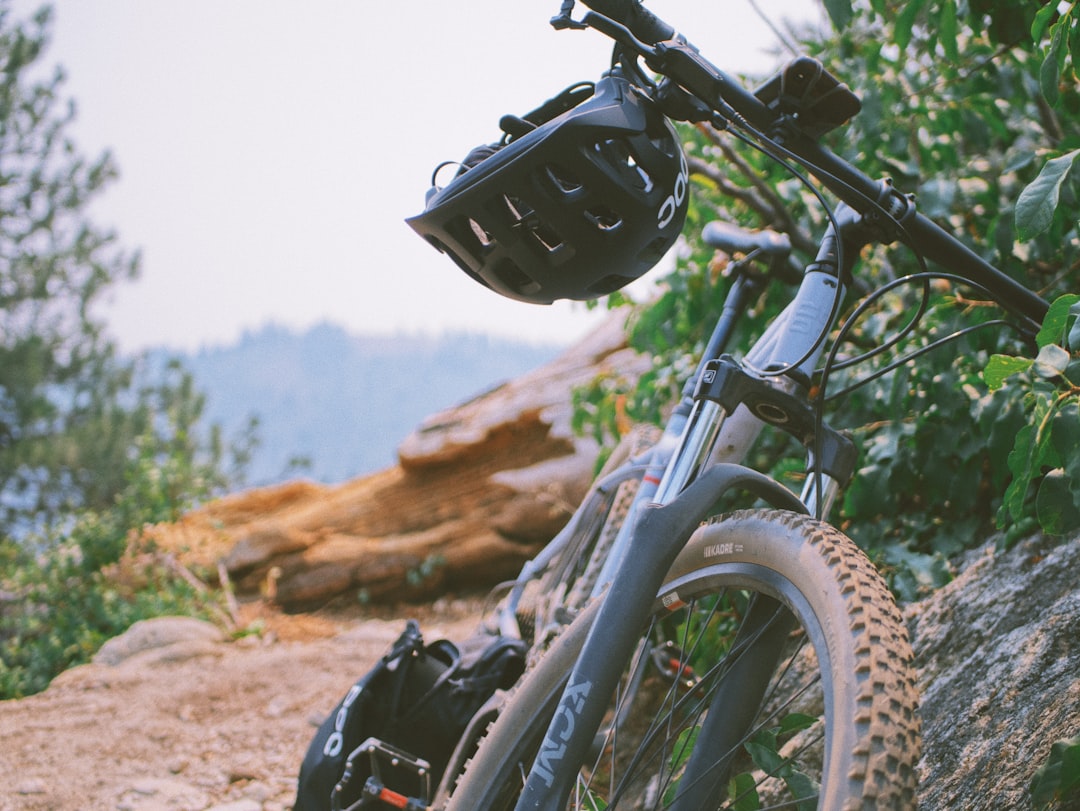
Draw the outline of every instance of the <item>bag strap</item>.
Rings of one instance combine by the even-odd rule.
[[[408,672],[417,657],[423,654],[424,648],[423,638],[417,620],[407,619],[405,629],[390,649],[382,658],[380,665],[382,669],[394,672],[398,677],[391,679],[392,691],[388,699],[388,717],[392,718],[399,715]]]

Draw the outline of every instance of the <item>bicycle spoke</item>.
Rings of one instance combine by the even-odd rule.
[[[592,764],[579,778],[574,808],[592,808],[600,795],[606,798],[603,809],[618,809],[628,802],[634,808],[666,807],[710,774],[712,768],[668,796],[679,782],[684,764],[688,761],[695,735],[715,693],[739,661],[787,613],[778,607],[758,629],[746,630],[748,611],[741,616],[739,628],[728,632],[727,639],[743,638],[715,660],[706,672],[698,676],[693,665],[706,653],[702,648],[709,630],[728,600],[728,591],[713,596],[712,605],[705,606],[695,599],[685,609],[687,616],[677,634],[679,656],[669,662],[671,683],[648,714],[653,720],[643,731],[628,735],[626,728],[639,695],[644,668],[648,668],[651,660],[645,647],[640,649],[633,667],[619,687],[605,741]],[[805,642],[804,638],[788,653],[771,686],[761,707],[771,709],[758,717],[727,752],[722,754],[719,766],[728,762],[760,733],[774,723],[817,682],[816,678],[788,692],[785,700],[777,705],[776,698]],[[819,739],[813,740],[780,763],[780,768],[788,768]],[[663,640],[655,619],[644,638]],[[647,784],[641,785],[641,774],[652,775]],[[636,748],[632,753],[622,752],[623,744]],[[605,791],[596,794],[600,777]],[[757,786],[770,778],[767,774],[758,779]],[[663,641],[655,645],[653,650],[663,650]],[[795,802],[806,802],[805,795]]]

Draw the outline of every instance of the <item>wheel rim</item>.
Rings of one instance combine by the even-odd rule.
[[[826,717],[829,703],[816,660],[814,639],[822,636],[816,620],[793,622],[801,614],[801,595],[766,573],[746,573],[756,589],[716,589],[717,576],[731,584],[731,572],[699,572],[667,593],[680,593],[680,606],[655,614],[644,644],[622,681],[590,764],[581,770],[571,809],[680,809],[710,807],[732,808],[816,808],[821,775],[827,767]],[[713,742],[708,752],[698,751],[703,737]],[[777,676],[763,684],[763,668]]]

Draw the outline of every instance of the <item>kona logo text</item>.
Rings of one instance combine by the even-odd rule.
[[[577,717],[581,712],[591,688],[591,682],[568,686],[557,709],[548,733],[543,742],[532,769],[533,774],[537,775],[549,788],[552,784],[554,779],[553,770],[565,754],[566,744],[574,730]]]

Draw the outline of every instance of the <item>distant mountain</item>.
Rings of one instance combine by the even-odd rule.
[[[244,334],[236,345],[207,349],[179,357],[207,398],[207,421],[220,424],[228,437],[239,433],[252,415],[258,418],[259,444],[249,470],[248,485],[264,485],[302,476],[324,482],[340,482],[394,464],[396,447],[426,416],[467,399],[553,359],[563,347],[515,342],[476,334],[374,336],[352,335],[336,325],[322,324],[299,334],[275,325]],[[310,466],[296,466],[295,460],[307,460]]]

